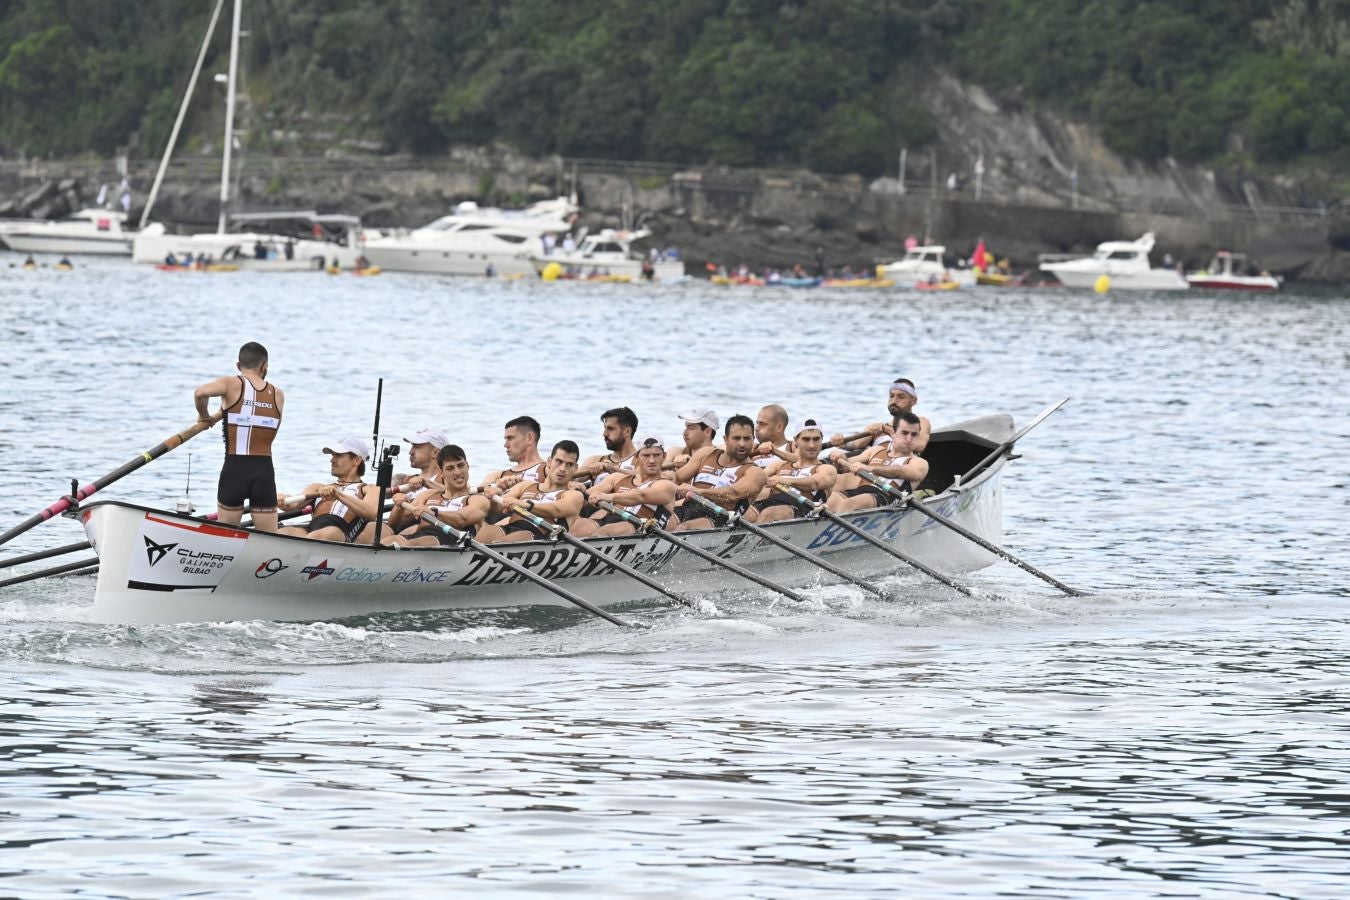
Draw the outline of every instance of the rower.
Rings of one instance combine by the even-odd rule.
[[[825,502],[834,486],[838,475],[834,466],[818,459],[824,439],[823,430],[815,419],[808,418],[789,431],[793,438],[797,458],[796,462],[783,459],[766,470],[767,486],[744,516],[748,520],[760,524],[802,517],[807,513],[793,498],[772,488],[776,483],[792,488],[815,502]]]
[[[365,461],[369,456],[369,449],[361,438],[348,437],[324,447],[323,452],[331,456],[331,473],[336,481],[326,484],[315,483],[306,487],[302,493],[291,497],[280,495],[281,506],[295,510],[314,500],[312,517],[305,526],[290,526],[280,529],[281,534],[345,543],[355,543],[365,526],[379,514],[379,490],[376,485],[364,483],[361,479],[365,472]]]
[[[765,469],[780,462],[782,458],[779,453],[792,453],[792,445],[785,432],[790,420],[786,410],[782,405],[772,404],[761,408],[756,421],[756,440],[759,442],[752,455],[752,462]]]
[[[636,469],[632,472],[620,472],[609,476],[586,493],[591,504],[607,501],[642,519],[656,519],[659,525],[663,526],[672,512],[676,486],[669,476],[663,473],[663,465],[666,454],[665,448],[660,438],[654,435],[645,437],[640,443],[636,456]],[[620,536],[634,533],[636,529],[623,515],[602,510],[589,518],[581,520],[572,532],[579,536]],[[595,527],[587,526],[594,521]]]
[[[609,453],[590,457],[575,471],[578,480],[596,483],[604,476],[619,471],[633,471],[636,451],[633,441],[638,425],[638,417],[629,407],[621,407],[608,410],[600,416],[603,424],[602,438]]]
[[[523,480],[539,482],[543,480],[544,462],[538,452],[538,444],[541,434],[540,423],[532,417],[526,415],[513,418],[504,425],[503,446],[511,466],[491,472],[483,481],[479,487],[495,485],[503,490],[507,490]]]
[[[714,446],[719,422],[717,414],[712,409],[694,409],[678,417],[684,422],[683,436],[684,446],[670,449],[666,464],[676,469],[683,467],[693,455],[709,447]]]
[[[284,401],[284,391],[267,381],[268,355],[266,348],[253,341],[240,346],[237,363],[238,375],[220,377],[197,387],[193,393],[198,422],[210,427],[214,423],[207,408],[211,398],[219,397],[224,421],[225,459],[220,473],[217,496],[219,521],[236,525],[241,523],[245,502],[249,507],[253,525],[258,531],[277,531],[277,495],[271,448],[282,420]]]
[[[898,425],[897,417],[902,413],[911,413],[918,400],[916,389],[913,382],[906,378],[897,378],[889,387],[887,409],[892,418],[890,422],[871,423],[864,429],[871,437],[857,440],[842,446],[851,452],[856,452],[868,446],[874,446],[889,442],[892,436],[892,430]],[[931,424],[927,418],[920,416],[920,437],[913,451],[920,454],[926,449],[931,432]],[[836,434],[830,438],[832,445],[838,446],[842,445],[843,434]]]
[[[421,513],[429,513],[441,521],[472,536],[485,519],[491,505],[487,496],[475,492],[469,485],[469,465],[464,450],[455,444],[446,444],[438,450],[435,459],[440,483],[422,491],[410,502],[414,512],[403,511],[414,521],[397,534],[391,534],[383,539],[384,545],[407,547],[434,546],[450,546],[454,542],[444,531],[429,525],[420,519]]]
[[[828,508],[836,513],[885,506],[895,501],[893,496],[858,476],[858,471],[867,471],[890,481],[892,486],[908,493],[917,489],[928,473],[929,463],[916,454],[921,428],[919,417],[909,412],[901,412],[898,417],[892,440],[869,449],[856,459],[835,458],[835,465],[841,473],[827,502]]]
[[[393,505],[386,523],[391,535],[399,532],[411,524],[408,512],[399,505],[406,501],[412,502],[422,492],[440,487],[438,457],[439,451],[449,443],[445,434],[433,428],[423,428],[404,440],[408,443],[408,462],[418,471],[407,473],[398,473],[393,476]],[[358,543],[374,543],[373,522],[361,535]]]
[[[750,459],[755,443],[753,422],[746,416],[738,414],[728,418],[724,431],[725,450],[710,446],[693,457],[676,475],[677,486],[676,497],[682,499],[691,494],[698,494],[727,509],[742,512],[763,489],[767,480],[763,470]],[[714,523],[706,508],[695,501],[685,499],[674,510],[680,522],[673,530],[688,530],[712,527]]]
[[[576,475],[579,456],[578,446],[572,440],[563,440],[556,443],[545,463],[545,482],[521,481],[505,492],[494,485],[483,490],[491,498],[493,510],[507,513],[508,519],[502,524],[485,524],[479,528],[477,539],[484,543],[530,541],[550,536],[511,511],[512,505],[521,504],[543,520],[570,528],[580,513],[585,499],[582,491],[569,487]]]

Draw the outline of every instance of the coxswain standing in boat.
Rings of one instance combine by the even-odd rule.
[[[676,474],[676,496],[684,501],[675,508],[675,515],[680,521],[674,530],[687,530],[712,527],[714,523],[706,508],[695,501],[684,499],[690,494],[696,493],[724,508],[733,511],[742,511],[764,489],[766,482],[765,472],[750,459],[755,446],[754,423],[746,416],[737,414],[728,419],[724,431],[725,449],[710,447],[696,455]]]
[[[391,533],[398,533],[410,524],[409,514],[400,506],[401,502],[412,502],[422,492],[440,487],[439,477],[438,452],[448,444],[448,438],[441,432],[433,428],[424,428],[403,439],[409,444],[408,461],[416,471],[407,473],[396,473],[393,477],[394,490],[392,498],[393,506],[388,517],[386,524]],[[374,542],[374,522],[364,529],[357,542],[369,544]]]
[[[440,483],[420,492],[410,501],[413,511],[404,514],[414,521],[397,534],[387,536],[382,542],[386,545],[410,547],[429,546],[450,546],[454,541],[441,530],[429,525],[419,517],[426,512],[450,526],[473,535],[478,527],[483,523],[491,507],[488,497],[474,492],[469,483],[469,466],[465,452],[457,445],[447,444],[440,448],[435,457]]]
[[[767,486],[744,516],[751,522],[765,523],[803,517],[806,512],[789,496],[772,488],[778,484],[792,488],[816,502],[825,502],[833,489],[839,473],[833,465],[819,459],[824,438],[823,431],[815,419],[807,419],[790,430],[795,448],[796,461],[781,459],[766,470]]]
[[[365,461],[369,456],[369,449],[361,438],[348,437],[323,448],[322,452],[331,456],[331,473],[336,481],[326,484],[315,483],[306,487],[301,494],[290,497],[281,494],[282,505],[288,508],[300,508],[313,500],[313,515],[305,526],[290,526],[280,529],[281,534],[345,543],[356,543],[366,525],[374,520],[379,513],[379,492],[376,485],[364,483],[361,479],[365,472]]]
[[[857,472],[866,471],[878,477],[889,480],[892,486],[908,493],[915,492],[930,470],[928,462],[916,454],[921,431],[919,416],[903,411],[898,417],[891,441],[872,447],[856,459],[836,458],[834,464],[841,473],[827,502],[828,508],[837,513],[889,505],[895,500],[892,496],[859,476]]]
[[[240,347],[237,361],[238,375],[223,376],[195,388],[194,399],[199,423],[211,424],[209,400],[219,397],[224,421],[225,458],[218,483],[218,517],[221,522],[238,525],[241,521],[245,504],[249,507],[253,527],[260,531],[277,532],[277,494],[271,449],[282,419],[284,403],[284,391],[267,381],[268,355],[266,348],[253,341]]]
[[[709,447],[715,446],[717,431],[720,421],[716,413],[709,409],[696,409],[679,416],[684,423],[683,436],[684,447],[673,448],[669,451],[666,462],[668,467],[679,469],[689,462],[693,455]]]
[[[504,427],[503,445],[511,467],[494,471],[483,480],[480,487],[494,485],[504,490],[510,489],[521,481],[542,481],[544,477],[544,461],[538,451],[538,443],[541,436],[541,427],[537,420],[529,416],[520,416],[507,422]]]
[[[912,413],[919,398],[913,382],[906,378],[898,378],[891,385],[888,392],[887,409],[892,418],[891,422],[872,423],[864,429],[871,437],[856,440],[846,445],[842,445],[843,434],[836,434],[831,439],[831,443],[836,446],[842,446],[851,453],[870,446],[875,446],[889,442],[898,417],[902,413]],[[926,449],[931,432],[931,424],[926,417],[919,416],[921,432],[914,453],[921,453]]]
[[[676,484],[663,470],[666,453],[662,440],[656,436],[648,436],[641,441],[636,456],[636,469],[632,472],[619,472],[605,478],[587,493],[590,503],[596,504],[605,500],[643,519],[655,519],[662,527],[672,513],[676,492]],[[579,522],[572,532],[580,536],[619,536],[635,533],[636,527],[620,515],[602,509],[589,518]],[[595,523],[593,527],[586,523]]]
[[[793,454],[792,443],[785,433],[790,420],[786,410],[782,405],[772,404],[764,407],[759,411],[756,422],[756,440],[759,442],[751,456],[756,465],[766,469],[780,462],[782,458],[779,453]]]
[[[582,492],[570,486],[576,476],[579,454],[578,446],[572,440],[563,440],[555,444],[545,464],[545,482],[521,481],[505,492],[493,485],[483,490],[491,499],[493,510],[507,514],[507,520],[497,524],[484,524],[478,531],[477,539],[484,543],[529,541],[548,537],[533,524],[511,511],[513,505],[520,504],[542,519],[571,529],[581,512],[586,497]]]
[[[580,480],[596,483],[605,476],[620,471],[632,471],[637,450],[633,442],[638,426],[638,417],[629,407],[609,409],[601,417],[603,425],[602,438],[609,453],[590,457],[576,469],[576,477]]]

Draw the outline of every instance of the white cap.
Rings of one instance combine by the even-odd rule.
[[[719,419],[717,415],[713,410],[707,409],[695,409],[679,416],[682,420],[689,424],[701,424],[707,426],[715,431],[719,426]]]
[[[348,437],[332,443],[324,447],[322,452],[331,454],[352,453],[364,460],[369,458],[369,447],[360,437]]]
[[[651,446],[660,447],[663,451],[665,448],[664,443],[660,437],[654,434],[649,433],[640,440],[636,442],[636,447],[639,452],[644,449]]]
[[[794,439],[803,432],[809,430],[816,430],[820,432],[823,438],[826,433],[823,427],[819,424],[817,420],[812,418],[806,418],[794,424],[788,432]]]
[[[404,440],[410,444],[429,444],[438,450],[442,449],[449,441],[447,437],[441,432],[432,428],[423,428],[417,432],[411,437],[405,437]]]

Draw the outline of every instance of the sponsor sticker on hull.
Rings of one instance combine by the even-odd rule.
[[[152,514],[146,514],[134,539],[128,573],[128,587],[142,590],[212,589],[219,585],[241,553],[247,538],[246,534],[214,525],[161,518]]]

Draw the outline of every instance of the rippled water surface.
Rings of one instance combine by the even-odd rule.
[[[73,273],[17,270],[0,256],[0,531],[192,423],[191,387],[230,370],[239,343],[262,339],[289,403],[277,450],[282,489],[325,477],[323,442],[371,430],[376,378],[385,377],[382,432],[393,439],[435,423],[466,447],[479,473],[501,462],[500,423],[524,412],[544,422],[544,443],[570,436],[596,452],[601,410],[631,404],[647,429],[676,439],[682,409],[708,404],[725,415],[776,401],[841,431],[880,417],[890,379],[911,376],[935,424],[1003,410],[1024,421],[1066,395],[1074,400],[1025,439],[1004,481],[1007,546],[1090,595],[1072,599],[1006,564],[970,576],[975,601],[899,572],[890,580],[905,599],[887,604],[848,586],[816,587],[805,607],[738,590],[713,596],[714,612],[632,604],[623,613],[649,627],[623,631],[568,608],[395,614],[308,624],[260,622],[139,627],[92,624],[88,575],[0,588],[0,790],[0,896],[431,895],[457,891],[685,896],[1343,896],[1350,873],[1350,538],[1349,302],[1342,291],[1251,297],[978,290],[934,297],[909,292],[548,284],[407,277],[158,273],[117,261],[82,261]],[[166,505],[189,490],[200,507],[211,503],[221,450],[213,432],[111,486],[103,495]],[[0,558],[82,539],[72,523],[57,519],[4,545]]]

